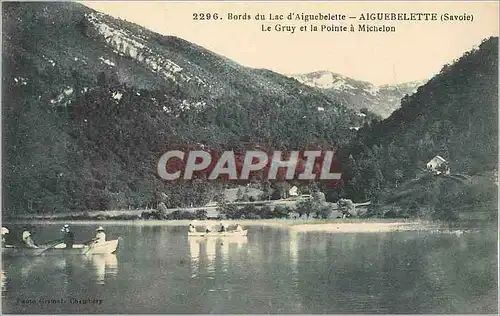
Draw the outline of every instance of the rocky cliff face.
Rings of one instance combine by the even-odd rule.
[[[152,48],[147,45],[150,38],[143,34],[134,34],[129,30],[121,28],[103,14],[95,12],[85,14],[86,21],[88,22],[87,35],[96,40],[101,41],[110,47],[118,55],[132,58],[139,63],[152,72],[161,76],[166,79],[183,82],[188,82],[194,79],[198,84],[205,85],[204,81],[196,76],[190,76],[183,71],[183,68],[171,60],[162,56]],[[105,62],[109,65],[113,66],[115,62],[109,61]]]

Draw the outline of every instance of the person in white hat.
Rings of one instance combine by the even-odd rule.
[[[24,243],[24,246],[28,248],[39,248],[34,242],[32,238],[32,237],[31,233],[27,230],[25,230],[22,234],[22,239]]]
[[[9,230],[5,227],[3,227],[1,228],[2,238],[2,248],[5,244],[6,240],[6,235],[9,234]]]
[[[189,225],[189,232],[194,232],[192,233],[196,232],[196,230],[195,226],[191,223]]]
[[[236,227],[236,232],[242,232],[243,230],[242,226],[239,224],[237,224]]]
[[[96,230],[97,233],[96,234],[94,238],[92,239],[94,243],[104,243],[106,240],[106,235],[102,226],[99,226]]]

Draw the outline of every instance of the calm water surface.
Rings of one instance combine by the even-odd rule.
[[[340,234],[316,233],[294,233],[286,229],[251,226],[247,238],[206,239],[187,238],[187,227],[135,225],[106,225],[108,239],[124,238],[118,255],[70,256],[42,256],[34,258],[2,258],[2,313],[95,313],[105,314],[126,313],[353,313],[497,313],[497,244],[496,233],[473,232],[460,235],[445,233],[415,232]],[[58,237],[60,225],[35,226],[37,242],[47,241]],[[92,235],[95,225],[73,225],[77,240],[86,240]],[[33,300],[48,300],[41,303]]]

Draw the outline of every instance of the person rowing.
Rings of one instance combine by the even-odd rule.
[[[101,243],[105,243],[106,241],[106,235],[102,226],[99,226],[96,230],[96,234],[94,238],[92,240],[93,242],[98,244]]]
[[[6,235],[9,234],[9,230],[5,227],[3,227],[1,228],[2,238],[2,247],[4,247],[6,243]]]
[[[222,222],[220,224],[220,228],[219,232],[222,233],[226,231],[226,230]]]
[[[32,238],[32,235],[30,231],[26,229],[27,230],[23,231],[22,236],[23,245],[27,248],[39,248],[34,242]]]
[[[73,248],[74,240],[74,234],[70,229],[70,228],[68,224],[65,224],[63,228],[61,230],[63,233],[63,240],[66,246],[66,248]]]

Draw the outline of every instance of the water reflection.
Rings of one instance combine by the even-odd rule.
[[[3,268],[2,267],[1,274],[1,296],[3,297],[6,295],[4,294],[6,291],[7,277]]]
[[[220,238],[216,238],[192,237],[188,238],[189,252],[191,264],[191,278],[197,277],[201,272],[202,267],[205,268],[207,273],[213,277],[214,273],[219,270],[223,271],[227,271],[227,267],[230,261],[232,256],[236,256],[240,253],[246,253],[246,245],[248,242],[247,237],[239,236],[238,237]]]
[[[91,264],[93,268],[93,272],[95,273],[95,277],[98,284],[105,284],[106,277],[112,277],[116,276],[118,270],[117,259],[116,254],[95,254],[86,258]]]
[[[289,247],[290,261],[293,272],[294,278],[296,278],[298,274],[298,263],[299,241],[299,236],[300,236],[297,232],[292,230],[289,235]]]
[[[215,271],[216,249],[217,243],[217,239],[213,238],[207,238],[202,242],[202,246],[204,246],[205,255],[207,272],[212,273],[216,272]]]
[[[234,249],[235,253],[246,253],[247,248],[246,246],[248,242],[248,238],[245,236],[237,236],[239,237],[235,237],[228,239],[227,240],[228,244],[231,249]]]
[[[196,278],[200,272],[199,270],[200,264],[199,266],[200,256],[200,250],[201,246],[199,238],[188,238],[189,248],[190,262],[192,263],[190,264],[191,270],[191,278]]]

